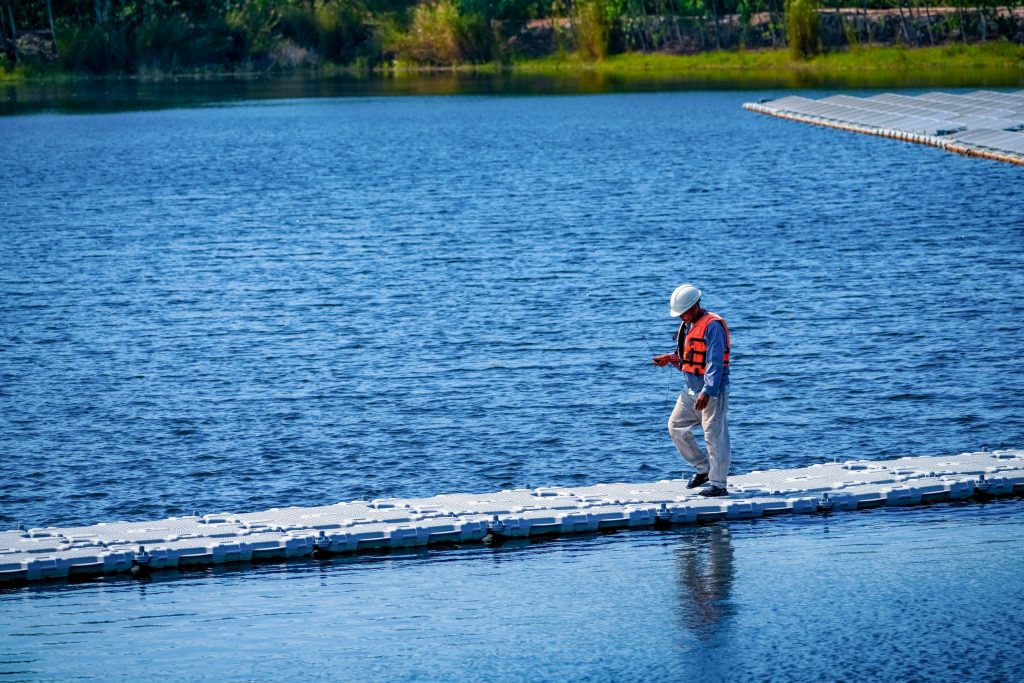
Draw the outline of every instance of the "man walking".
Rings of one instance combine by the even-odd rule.
[[[730,445],[727,421],[729,375],[729,334],[724,319],[700,306],[701,291],[693,285],[685,284],[676,288],[670,299],[670,315],[682,320],[676,335],[676,352],[654,357],[653,362],[660,367],[671,364],[684,373],[687,387],[680,394],[668,422],[670,436],[681,456],[696,469],[686,488],[695,488],[709,482],[710,486],[699,492],[701,496],[714,497],[727,495],[726,481],[730,465]],[[706,455],[699,447],[691,430],[698,425],[702,425],[707,449]]]

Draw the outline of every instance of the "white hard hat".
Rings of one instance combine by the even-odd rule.
[[[670,300],[670,317],[678,317],[688,310],[701,299],[702,293],[698,288],[690,284],[683,284],[676,288],[672,294]]]

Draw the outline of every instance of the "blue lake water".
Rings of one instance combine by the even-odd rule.
[[[683,280],[702,285],[707,305],[727,318],[733,338],[731,414],[734,471],[1023,445],[1024,177],[1019,167],[947,154],[939,150],[774,120],[742,111],[739,104],[784,93],[699,91],[571,96],[474,96],[279,100],[151,111],[0,117],[0,526],[71,524],[512,487],[662,479],[687,474],[663,426],[680,380],[650,365],[646,339],[661,352],[672,345],[667,296]],[[136,665],[169,674],[191,665],[199,678],[618,680],[855,678],[1007,680],[1022,658],[1005,638],[1021,632],[1021,501],[862,514],[556,541],[546,544],[170,575],[145,584],[121,580],[0,592],[0,677],[127,679]]]
[[[268,565],[155,575],[149,582],[115,578],[81,584],[17,589],[0,594],[0,676],[5,680],[65,680],[564,681],[792,681],[796,680],[1015,681],[1024,662],[1019,643],[1024,629],[1024,500],[852,513],[832,517],[785,518],[657,532],[643,531],[524,544]]]

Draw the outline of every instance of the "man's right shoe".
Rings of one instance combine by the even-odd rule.
[[[691,489],[705,484],[709,479],[708,473],[695,473],[689,480],[685,488]]]
[[[701,491],[698,495],[705,497],[720,497],[728,495],[728,490],[725,488],[713,485]]]

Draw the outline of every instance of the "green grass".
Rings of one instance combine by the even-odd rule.
[[[371,70],[367,65],[341,66],[328,63],[318,69],[274,72],[282,76],[298,73],[329,78],[341,74],[365,75],[371,71],[411,75],[433,72],[459,72],[483,75],[505,73],[528,76],[614,78],[656,80],[687,79],[712,82],[772,81],[781,87],[831,84],[835,85],[891,87],[902,85],[965,86],[987,83],[993,86],[1018,87],[1024,84],[1024,45],[1002,42],[920,48],[870,46],[826,53],[809,60],[793,60],[786,49],[718,51],[683,56],[662,54],[629,53],[592,61],[571,53],[501,64],[495,63],[428,66],[402,62]],[[62,71],[55,65],[30,65],[8,70],[0,68],[0,84],[15,84],[30,81],[65,82],[88,77]],[[205,69],[175,76],[211,76],[211,70]],[[160,80],[161,73],[144,75],[145,80]],[[245,73],[232,72],[236,77]]]
[[[33,81],[55,83],[76,81],[80,76],[64,71],[55,64],[41,64],[32,63],[11,68],[0,67],[0,84],[13,85]]]
[[[0,67],[0,84],[11,84],[24,82],[30,78],[26,68],[20,66],[8,69]]]
[[[803,72],[821,73],[863,71],[953,70],[978,69],[1008,70],[1024,72],[1024,46],[1010,43],[988,43],[965,46],[959,45],[929,48],[865,47],[839,52],[830,52],[806,61],[792,59],[786,49],[737,51],[718,51],[682,56],[659,54],[628,53],[597,61],[587,61],[576,55],[554,56],[540,59],[514,62],[511,68],[515,73],[542,75],[557,75],[578,72],[587,72],[612,75],[657,75],[680,76],[706,74],[710,72]]]

